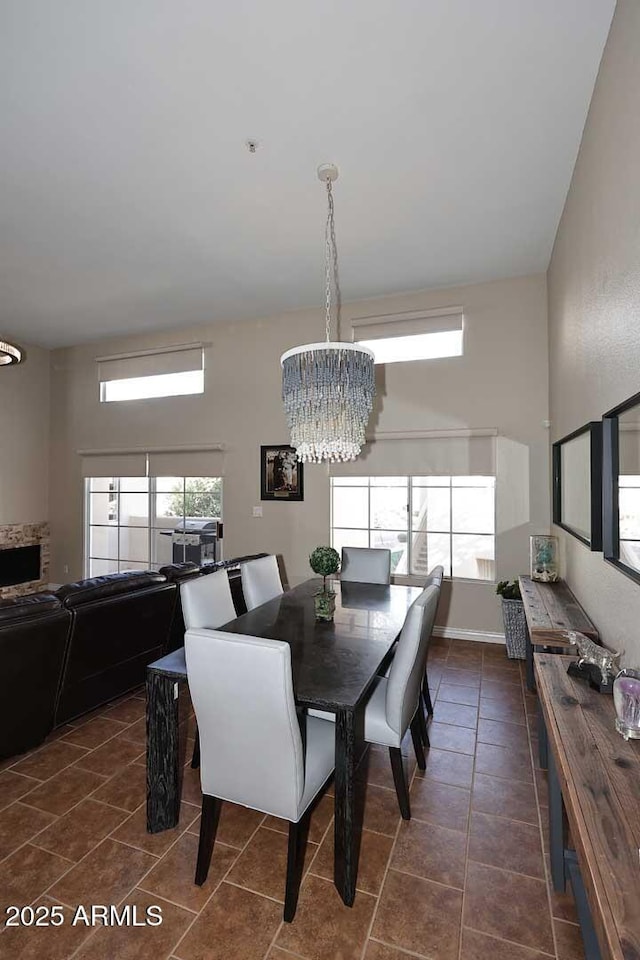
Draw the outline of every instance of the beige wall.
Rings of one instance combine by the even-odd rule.
[[[48,519],[49,408],[49,352],[35,347],[25,348],[26,358],[20,366],[0,367],[0,524],[38,522]]]
[[[572,181],[548,273],[550,344],[550,397],[553,438],[558,439],[590,420],[598,420],[604,412],[640,390],[640,123],[637,94],[640,89],[640,4],[635,0],[619,0],[600,69]],[[601,553],[592,553],[573,538],[559,531],[565,555],[565,574],[573,590],[601,631],[605,644],[626,651],[625,662],[640,665],[640,586],[604,561]]]
[[[259,444],[289,441],[281,401],[280,355],[286,348],[322,338],[322,313],[314,309],[253,322],[213,326],[160,335],[115,340],[54,352],[52,369],[53,443],[51,497],[54,580],[82,576],[82,487],[77,450],[91,448],[140,447],[222,441],[226,444],[224,498],[225,556],[264,550],[283,554],[290,581],[309,576],[307,557],[312,547],[329,539],[329,483],[327,466],[306,466],[304,503],[263,503],[263,519],[252,518],[252,506],[259,503]],[[497,427],[499,475],[499,513],[498,574],[510,577],[528,569],[528,534],[548,530],[548,431],[542,426],[548,415],[546,280],[540,275],[440,291],[431,291],[346,305],[343,311],[343,333],[346,337],[351,317],[463,304],[465,315],[465,357],[394,365],[378,370],[381,388],[373,421],[378,431]],[[206,341],[206,390],[204,396],[109,404],[99,404],[95,356],[193,340]],[[455,628],[501,632],[498,602],[491,584],[461,582],[454,584],[443,613],[449,625]]]

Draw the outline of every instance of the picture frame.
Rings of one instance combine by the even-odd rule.
[[[276,501],[303,501],[304,497],[303,481],[304,477],[303,463],[298,461],[296,451],[292,446],[284,444],[260,445],[261,483],[261,500]]]
[[[602,550],[602,421],[591,421],[552,444],[553,487],[553,522],[580,541],[592,551]]]

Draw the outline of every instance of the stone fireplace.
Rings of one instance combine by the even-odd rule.
[[[0,552],[4,553],[2,567],[5,572],[4,581],[20,578],[22,582],[0,586],[0,598],[16,597],[46,589],[49,581],[49,545],[50,539],[49,526],[47,522],[19,523],[0,526]],[[40,547],[39,576],[35,579],[22,580],[23,576],[33,576],[34,551],[21,549],[15,554],[11,551],[30,547]],[[10,573],[15,562],[15,577]]]

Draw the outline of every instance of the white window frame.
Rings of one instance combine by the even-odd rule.
[[[91,577],[90,565],[93,560],[104,560],[105,562],[116,563],[120,572],[121,564],[142,563],[143,561],[123,560],[120,555],[121,529],[147,530],[147,549],[150,560],[145,569],[156,570],[163,565],[152,561],[154,536],[162,527],[157,525],[158,514],[155,512],[156,494],[167,492],[157,490],[157,477],[140,478],[148,480],[148,491],[140,491],[147,494],[147,515],[148,521],[146,527],[120,523],[120,483],[122,478],[112,478],[118,482],[115,494],[118,502],[117,515],[118,520],[117,525],[91,523],[91,494],[101,491],[91,491],[91,481],[100,478],[85,477],[84,482],[84,506],[83,529],[84,552],[83,561],[84,577]],[[91,527],[102,527],[110,529],[117,529],[118,554],[117,558],[95,557],[90,554]],[[183,516],[174,518],[176,526],[185,516],[186,498],[191,491],[186,491],[186,481],[192,478],[182,476],[183,486]],[[222,520],[224,505],[224,477],[209,477],[220,480],[220,520]],[[127,493],[137,491],[123,491]]]
[[[493,506],[494,528],[493,533],[480,532],[469,530],[453,530],[453,490],[463,488],[454,484],[455,476],[450,476],[448,484],[433,484],[432,489],[440,488],[449,490],[449,530],[440,531],[435,529],[422,530],[414,530],[412,525],[413,513],[413,476],[407,476],[405,487],[407,499],[407,519],[406,534],[407,566],[408,574],[392,574],[392,582],[407,583],[421,582],[421,574],[411,573],[413,558],[413,538],[421,533],[447,536],[449,540],[449,552],[451,572],[445,575],[446,579],[476,583],[496,584],[497,554],[497,537],[496,528],[497,506],[496,502],[497,478],[493,476]],[[341,477],[330,477],[330,543],[334,543],[334,529],[351,530],[360,534],[366,532],[368,536],[368,545],[371,546],[372,533],[380,530],[384,532],[387,528],[376,528],[371,525],[371,490],[383,488],[383,485],[372,484],[371,481],[380,478],[372,477],[352,477],[353,483],[343,485],[339,483]],[[492,579],[477,577],[461,577],[456,575],[454,565],[453,540],[454,536],[474,536],[493,537],[494,553],[494,575]],[[339,489],[367,489],[367,503],[368,527],[335,526],[333,514],[333,496],[334,484],[337,479]],[[478,489],[481,485],[466,484],[467,488]],[[396,485],[392,489],[402,489],[401,485]],[[420,489],[429,489],[426,483]],[[445,478],[432,477],[436,480]],[[388,532],[396,532],[389,528]]]

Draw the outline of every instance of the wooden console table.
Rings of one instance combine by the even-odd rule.
[[[569,648],[565,635],[568,630],[580,632],[599,643],[599,634],[565,582],[561,580],[551,583],[534,581],[528,576],[519,576],[519,582],[527,625],[526,654],[526,675],[527,687],[532,693],[535,689],[535,680],[533,666],[533,651],[537,647]]]
[[[541,734],[548,742],[549,810],[551,872],[554,889],[564,891],[569,877],[574,894],[584,941],[586,960],[640,960],[640,741],[625,741],[614,729],[615,713],[611,696],[594,691],[583,681],[572,678],[566,672],[571,657],[536,653],[535,659],[538,693],[542,717]],[[575,849],[568,849],[568,827]]]

